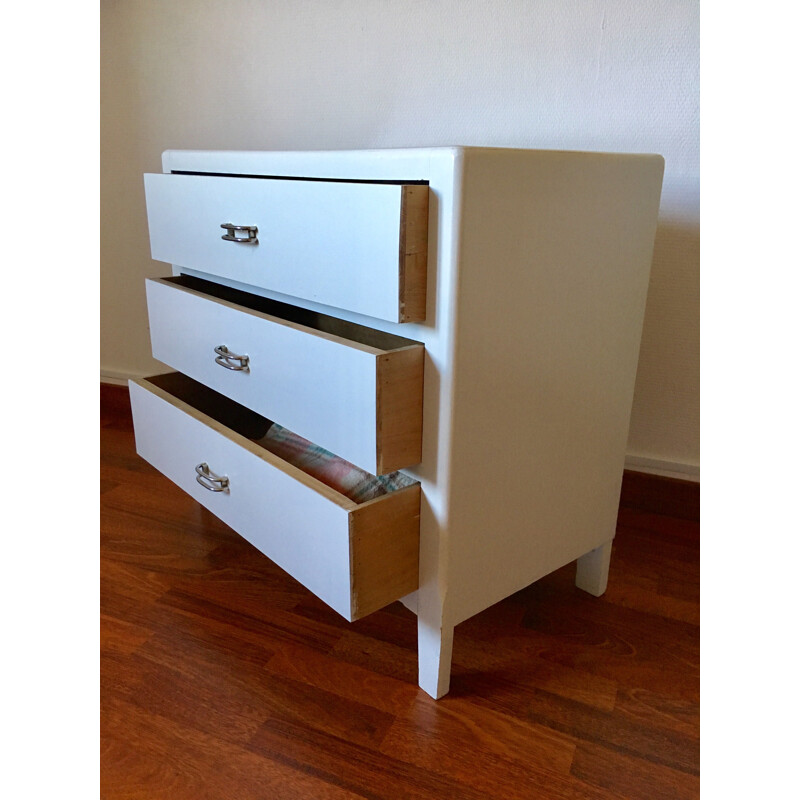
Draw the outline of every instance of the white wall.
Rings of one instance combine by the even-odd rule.
[[[164,274],[165,266],[150,261],[141,174],[160,170],[160,153],[167,149],[339,149],[452,144],[661,153],[666,159],[665,181],[629,442],[629,464],[699,475],[699,3],[691,0],[275,0],[101,0],[102,114],[101,371],[112,378],[159,369],[150,357],[144,297],[144,276]]]

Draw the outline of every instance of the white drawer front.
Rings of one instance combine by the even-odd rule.
[[[416,588],[416,565],[419,523],[419,484],[359,505],[285,462],[153,383],[143,380],[129,382],[137,453],[346,618],[351,620],[391,602]],[[227,491],[212,492],[198,483],[195,467],[203,463],[230,482]]]
[[[397,347],[389,351],[331,335],[228,302],[180,285],[176,279],[146,281],[153,357],[376,475],[419,463],[421,446],[423,345],[383,334],[383,338],[393,340]],[[231,364],[214,351],[222,345],[234,354],[247,356],[246,369],[230,369]],[[392,382],[394,359],[408,362],[409,370],[400,371],[400,378]]]
[[[146,174],[145,185],[152,258],[284,294],[394,322],[424,320],[425,264],[427,256],[427,186],[155,174]],[[257,227],[258,244],[245,244],[222,240],[222,223]]]

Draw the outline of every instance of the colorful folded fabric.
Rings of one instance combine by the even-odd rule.
[[[357,503],[362,503],[411,484],[414,481],[399,471],[381,476],[375,476],[345,460],[280,426],[274,423],[269,431],[258,443],[285,461],[295,466]]]

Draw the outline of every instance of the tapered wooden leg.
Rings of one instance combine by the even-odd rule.
[[[439,622],[430,622],[426,620],[424,614],[418,613],[418,648],[419,670],[419,686],[433,698],[437,700],[449,692],[453,639],[454,626],[444,626]]]
[[[612,546],[612,539],[604,544],[577,559],[576,586],[581,589],[595,596],[600,596],[606,591],[609,571]]]

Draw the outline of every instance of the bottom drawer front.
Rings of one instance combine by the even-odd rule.
[[[179,375],[171,375],[164,389],[155,379],[129,382],[137,451],[140,455],[347,619],[356,619],[418,588],[419,484],[413,484],[360,505],[263,449],[259,444],[223,424],[197,401],[217,394]],[[227,412],[241,407],[222,397]]]

